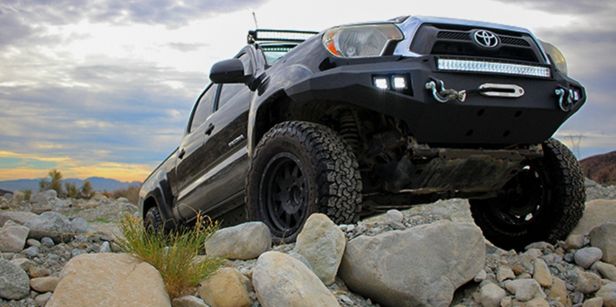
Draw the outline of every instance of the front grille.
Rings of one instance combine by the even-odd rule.
[[[472,38],[475,28],[465,27],[453,25],[434,25],[428,24],[422,26],[416,34],[411,47],[411,51],[421,54],[429,54],[441,56],[456,56],[490,58],[519,61],[545,64],[540,50],[533,40],[528,34],[494,29],[487,29],[494,32],[498,37],[500,42],[499,46],[493,49],[482,48],[476,45]]]

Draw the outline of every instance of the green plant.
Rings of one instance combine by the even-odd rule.
[[[93,196],[93,189],[90,181],[86,180],[85,180],[82,185],[80,193],[82,198],[89,199]]]
[[[24,190],[22,191],[24,196],[24,201],[28,201],[29,202],[31,198],[32,192],[32,191],[28,189],[29,190]]]
[[[218,224],[207,220],[199,214],[193,228],[166,232],[157,232],[145,229],[142,220],[131,215],[125,215],[120,222],[120,227],[124,234],[124,238],[117,238],[118,245],[122,251],[132,254],[155,267],[160,273],[164,281],[167,291],[172,298],[181,296],[196,286],[219,268],[225,259],[204,257],[197,260],[198,253],[203,249],[204,242],[218,229]]]
[[[66,182],[64,183],[66,194],[66,196],[70,198],[77,198],[79,195],[79,191],[75,184],[69,183],[70,182]]]
[[[39,181],[39,187],[40,191],[51,190],[55,190],[58,196],[65,195],[62,186],[62,180],[63,176],[61,172],[56,169],[53,169],[49,171],[47,178],[44,178]]]

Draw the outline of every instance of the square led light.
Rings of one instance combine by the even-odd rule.
[[[382,90],[386,90],[389,89],[389,83],[388,78],[384,77],[374,77],[373,81],[375,86],[380,89]]]
[[[397,90],[407,89],[406,88],[406,78],[403,76],[394,76],[393,79],[393,88]]]

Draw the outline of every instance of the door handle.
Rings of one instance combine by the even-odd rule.
[[[205,135],[206,135],[210,136],[213,131],[215,126],[211,123],[207,126],[207,127],[205,131]]]
[[[178,154],[178,158],[181,159],[183,158],[186,152],[184,149],[181,149]]]

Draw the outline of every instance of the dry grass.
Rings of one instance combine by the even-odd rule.
[[[168,233],[146,231],[141,220],[131,215],[126,215],[122,220],[120,225],[125,238],[119,238],[118,245],[123,251],[132,254],[155,267],[161,274],[170,297],[175,298],[187,293],[219,268],[224,260],[219,258],[207,258],[196,260],[195,258],[203,248],[205,240],[218,229],[218,225],[198,215],[194,228],[176,231]]]

